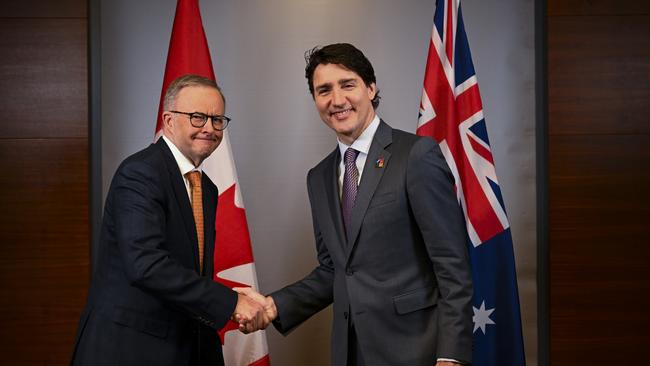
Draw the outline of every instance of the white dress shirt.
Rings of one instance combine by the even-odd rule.
[[[185,176],[188,172],[193,171],[197,171],[202,174],[201,165],[199,167],[195,167],[193,163],[178,149],[174,143],[163,134],[162,137],[170,149],[173,155],[181,173],[183,179],[190,203],[192,203],[191,189],[189,180]]]

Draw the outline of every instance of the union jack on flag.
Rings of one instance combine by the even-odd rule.
[[[432,137],[437,141],[455,178],[457,197],[465,215],[474,288],[474,337],[473,366],[511,365],[516,366],[525,365],[520,313],[512,239],[504,203],[496,175],[494,162],[489,142],[476,75],[462,18],[460,0],[437,0],[425,74],[417,134]]]

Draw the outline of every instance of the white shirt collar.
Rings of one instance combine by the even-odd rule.
[[[346,150],[350,147],[366,155],[368,154],[372,141],[377,130],[379,126],[380,120],[379,116],[376,113],[372,121],[368,126],[362,133],[351,145],[347,145],[337,138],[338,144],[340,151],[341,156],[344,156]]]
[[[171,151],[176,161],[181,173],[184,177],[186,173],[195,170],[201,172],[201,164],[199,167],[195,167],[193,163],[184,155],[182,153],[176,146],[172,141],[163,134],[162,137],[167,144]]]

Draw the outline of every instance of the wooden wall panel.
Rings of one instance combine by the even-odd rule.
[[[548,1],[548,119],[549,201],[550,365],[599,365],[643,362],[645,346],[650,343],[650,314],[644,308],[650,301],[650,249],[647,238],[648,219],[650,215],[650,197],[645,193],[650,185],[650,170],[645,168],[650,158],[650,127],[646,120],[650,107],[650,1],[615,2],[600,0]]]
[[[650,112],[650,89],[646,86],[650,85],[650,42],[650,16],[592,16],[586,17],[554,17],[548,20],[549,74],[553,76],[549,81],[549,114],[553,116],[553,122],[549,126],[549,134],[616,133],[650,133],[650,123],[645,123]]]
[[[88,208],[88,148],[86,139],[29,139],[11,140],[0,140],[0,155],[3,159],[2,170],[8,174],[0,174],[0,205],[5,213],[0,221],[0,328],[0,354],[13,365],[32,364],[64,365],[69,361],[81,307],[84,302],[89,281]]]
[[[646,0],[629,0],[623,1],[601,0],[547,0],[548,16],[577,15],[583,16],[588,15],[605,15],[609,16],[616,15],[639,15],[641,14],[650,15],[650,3]]]
[[[3,1],[0,10],[0,108],[4,116],[0,127],[0,249],[0,363],[10,365],[68,365],[72,351],[75,333],[89,284],[90,247],[89,242],[89,190],[87,24],[87,2],[83,0],[48,1],[44,0]]]
[[[87,18],[87,0],[13,0],[11,1],[4,1],[1,10],[4,17],[39,18],[37,17],[48,18]]]
[[[87,46],[86,28],[88,22],[84,19],[50,19],[14,18],[0,20],[0,53],[2,57],[0,68],[0,95],[4,121],[0,126],[0,138],[87,137],[88,129]]]
[[[644,350],[641,345],[650,344],[650,335],[646,330],[650,325],[650,317],[642,304],[650,303],[650,272],[648,261],[650,249],[645,239],[650,213],[650,200],[645,193],[650,184],[650,171],[637,168],[650,160],[650,135],[623,135],[595,136],[552,136],[550,149],[553,155],[551,159],[550,205],[551,279],[551,340],[553,365],[592,365],[615,361],[640,359]]]

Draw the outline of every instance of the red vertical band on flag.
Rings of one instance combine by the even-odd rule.
[[[198,0],[179,0],[177,3],[176,11],[168,53],[159,106],[156,122],[156,135],[162,129],[162,123],[163,99],[168,86],[175,79],[185,74],[192,73],[216,80],[204,30],[198,4]]]

